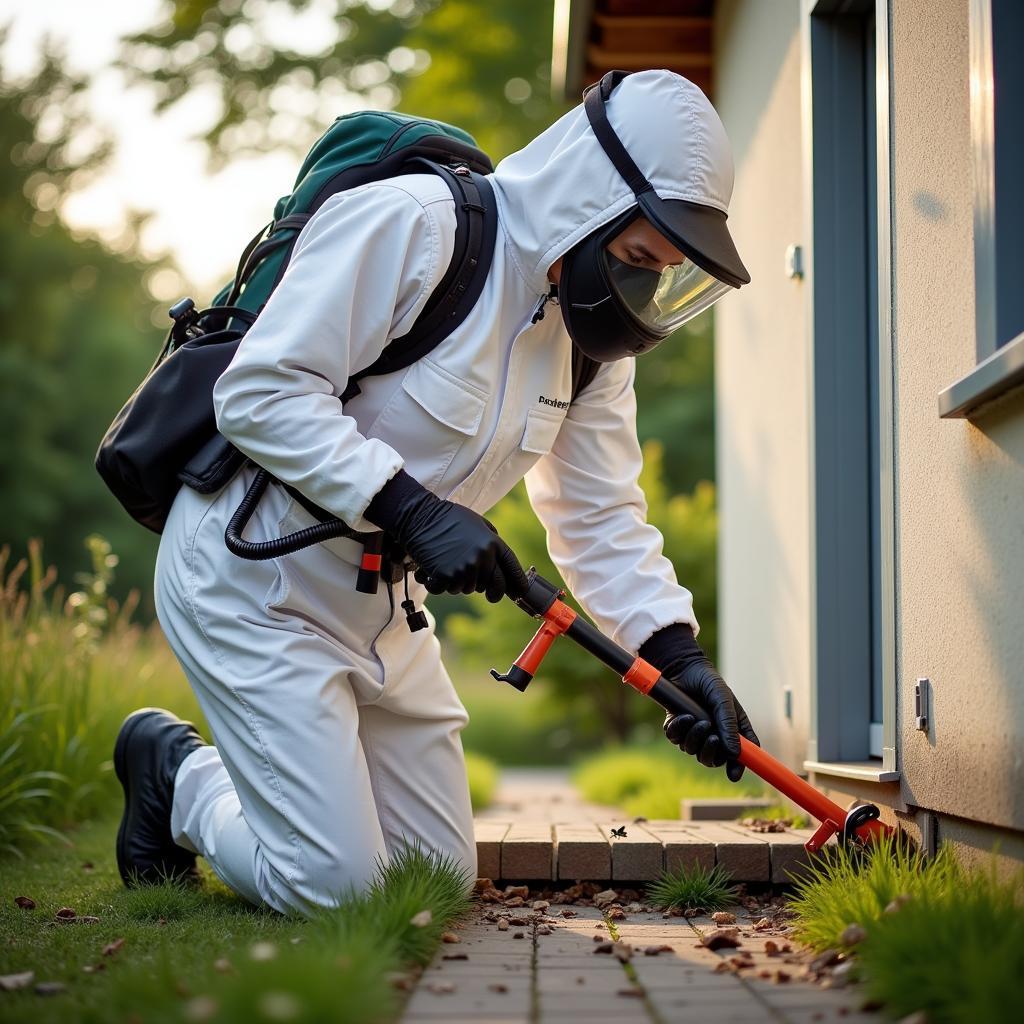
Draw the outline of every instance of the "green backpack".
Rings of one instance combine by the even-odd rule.
[[[457,223],[455,245],[450,265],[408,334],[392,340],[373,364],[353,374],[340,398],[343,403],[359,393],[359,380],[405,368],[429,352],[462,323],[480,297],[491,264],[497,235],[497,213],[492,189],[485,175],[492,172],[491,162],[465,131],[444,123],[391,112],[364,111],[339,117],[314,145],[299,170],[293,192],[277,201],[272,221],[255,236],[243,252],[235,276],[217,295],[209,308],[199,311],[191,299],[183,299],[169,311],[174,324],[152,369],[115,418],[100,445],[96,459],[98,471],[129,513],[144,526],[161,533],[175,495],[183,483],[204,494],[223,488],[247,459],[217,431],[212,398],[213,387],[283,275],[301,229],[332,194],[404,173],[430,172],[440,175],[452,190]],[[261,469],[228,527],[225,543],[240,557],[261,559],[279,556],[333,537],[355,535],[347,524],[318,508],[293,487],[288,491],[321,522],[287,537],[253,543],[240,536],[272,477]],[[593,378],[598,365],[573,354],[573,396]]]

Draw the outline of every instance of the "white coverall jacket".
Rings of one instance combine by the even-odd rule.
[[[338,399],[350,375],[373,361],[389,341],[408,331],[449,264],[456,230],[452,197],[444,181],[427,173],[402,176],[337,194],[303,228],[286,273],[214,389],[218,428],[245,454],[359,531],[375,529],[362,516],[370,499],[401,467],[438,495],[485,513],[525,475],[531,502],[546,529],[551,557],[594,622],[630,651],[667,623],[695,622],[690,593],[678,584],[637,483],[642,458],[636,435],[632,359],[604,364],[595,380],[569,407],[571,343],[555,305],[535,324],[530,319],[549,290],[548,269],[569,247],[634,203],[577,107],[500,165],[492,177],[500,221],[492,266],[481,298],[463,324],[433,351],[407,369],[361,382],[362,393],[343,406]],[[361,547],[343,538],[270,561],[248,562],[228,553],[223,531],[255,471],[248,467],[215,496],[180,490],[162,538],[155,577],[158,617],[200,700],[216,743],[186,758],[176,778],[171,831],[176,841],[206,857],[225,884],[252,900],[288,912],[333,902],[344,889],[366,885],[379,859],[409,841],[442,851],[476,870],[471,814],[459,733],[468,718],[441,663],[433,627],[412,634],[383,586],[375,597],[354,590]],[[669,72],[646,72],[629,77],[615,92],[608,115],[631,154],[663,197],[728,202],[732,177],[723,128],[698,88]],[[282,487],[272,486],[246,532],[248,540],[267,539],[316,522]],[[417,605],[426,596],[409,578]]]

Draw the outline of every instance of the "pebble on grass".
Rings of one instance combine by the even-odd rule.
[[[277,948],[272,942],[255,942],[249,949],[249,958],[258,962],[264,962],[269,961],[275,958],[277,954]]]

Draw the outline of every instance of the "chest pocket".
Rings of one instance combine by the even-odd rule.
[[[534,408],[529,411],[520,447],[523,451],[537,455],[547,454],[551,450],[566,415],[565,410]]]
[[[394,447],[406,460],[406,469],[426,487],[435,488],[441,483],[453,460],[466,443],[477,436],[487,403],[487,395],[472,385],[448,373],[427,358],[422,358],[412,365],[372,426],[372,434]]]

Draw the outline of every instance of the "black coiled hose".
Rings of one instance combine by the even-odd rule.
[[[225,544],[232,553],[247,560],[264,560],[295,552],[321,542],[339,537],[363,537],[354,531],[341,519],[334,519],[319,523],[280,537],[264,541],[254,542],[243,539],[242,534],[272,478],[267,470],[260,468],[226,528]]]

